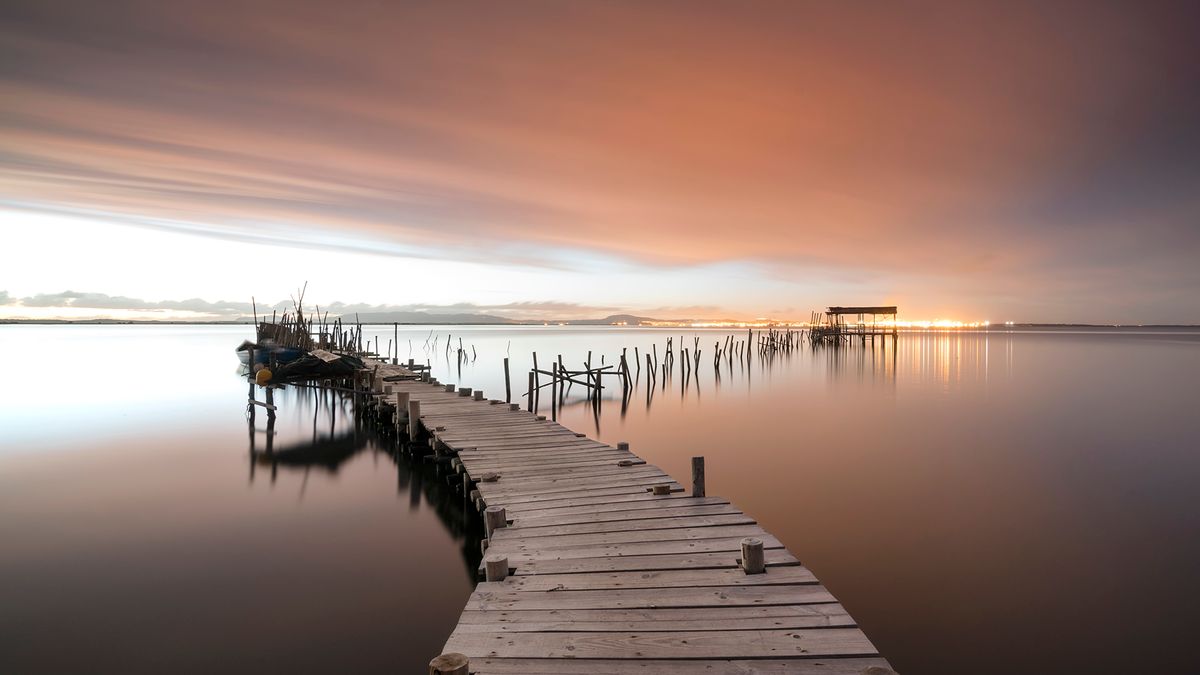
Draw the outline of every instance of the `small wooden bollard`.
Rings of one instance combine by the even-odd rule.
[[[469,660],[466,655],[459,653],[446,653],[434,658],[429,665],[428,675],[469,675]]]
[[[516,403],[512,403],[511,405],[510,403],[510,410],[515,411],[516,411],[520,410],[520,405]]]
[[[463,387],[458,390],[459,396],[467,397],[471,396],[472,392],[472,388],[468,387]]]
[[[705,471],[704,456],[692,457],[692,497],[705,497]]]
[[[743,569],[746,574],[760,574],[765,572],[765,568],[764,549],[762,540],[757,538],[746,538],[741,541],[742,560],[741,563]]]
[[[419,436],[420,430],[420,401],[411,399],[408,403],[408,433],[410,440],[414,440]]]
[[[457,387],[453,384],[446,384],[444,388],[446,392],[450,393],[454,393]]]
[[[669,495],[671,491],[671,486],[668,484],[660,484],[652,486],[652,494],[658,496]]]
[[[479,481],[480,482],[488,483],[497,481],[501,478],[501,474],[494,472],[485,472],[480,476]]]
[[[392,395],[394,386],[389,384],[384,386],[384,393],[388,395]]]
[[[509,565],[507,557],[499,554],[493,554],[485,557],[484,561],[485,565],[485,580],[489,582],[497,582],[502,581],[507,577],[508,573]]]
[[[473,393],[473,399],[476,401],[480,401],[484,400],[484,395],[482,390],[475,390]]]
[[[489,506],[484,510],[486,536],[490,539],[495,530],[507,527],[506,511],[504,507],[498,506]]]
[[[624,451],[629,451],[631,445],[627,442],[622,441],[617,443],[617,449]]]

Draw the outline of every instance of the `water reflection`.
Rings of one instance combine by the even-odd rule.
[[[299,472],[302,477],[298,490],[298,499],[303,500],[312,469],[335,475],[357,455],[368,452],[374,462],[382,456],[392,463],[396,472],[396,491],[407,499],[411,511],[415,511],[423,505],[431,507],[446,530],[459,544],[467,582],[477,581],[477,570],[481,560],[482,521],[464,489],[461,477],[443,462],[435,461],[425,445],[410,445],[395,436],[391,427],[376,417],[374,408],[356,408],[353,394],[301,384],[263,387],[251,386],[251,397],[259,390],[270,396],[271,406],[278,400],[280,407],[292,407],[296,419],[312,419],[311,437],[293,440],[278,447],[275,443],[276,410],[264,408],[266,415],[258,414],[260,406],[247,402],[247,422],[249,442],[249,480],[253,485],[259,467],[269,469],[271,486],[276,483],[281,470]],[[258,419],[267,418],[261,427]]]
[[[631,385],[607,375],[603,395],[591,401],[578,386],[541,391],[540,404],[563,424],[611,443],[630,441],[635,452],[678,478],[689,476],[691,456],[706,455],[708,493],[728,497],[794,550],[841,600],[902,673],[1187,672],[1197,615],[1200,507],[1196,500],[1200,336],[1194,331],[1010,331],[902,334],[898,341],[836,350],[800,349],[767,357],[740,349],[747,336],[712,330],[522,327],[386,328],[365,331],[399,358],[431,363],[434,376],[504,398],[504,358],[509,358],[514,402],[521,402],[535,351],[543,364],[631,364]],[[249,327],[0,327],[0,350],[19,354],[31,344],[89,363],[86,379],[70,380],[70,415],[63,413],[63,381],[36,359],[10,359],[6,376],[22,385],[0,389],[0,672],[255,672],[263,670],[374,672],[421,671],[452,628],[474,583],[482,528],[454,473],[359,417],[347,397],[289,386],[274,392],[275,420],[259,405],[248,421],[246,381],[235,376],[232,351]],[[169,386],[131,366],[167,344],[189,357],[171,365]],[[678,347],[704,350],[686,369]],[[673,367],[665,370],[667,337],[673,338]]]

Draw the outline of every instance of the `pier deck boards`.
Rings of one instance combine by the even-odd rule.
[[[487,553],[507,556],[510,575],[501,582],[479,582],[443,650],[469,656],[470,672],[478,675],[743,673],[840,675],[890,673],[887,663],[838,602],[782,543],[724,498],[693,497],[668,475],[630,452],[585,438],[557,423],[509,406],[445,391],[445,386],[410,380],[392,380],[386,400],[395,404],[399,391],[420,402],[422,427],[461,461],[461,470],[476,482],[485,473],[500,473],[499,480],[475,484],[485,505],[505,507],[508,525],[493,532]],[[741,539],[752,536],[764,541],[765,574],[746,574],[740,566]],[[378,377],[410,374],[401,366],[379,365]],[[674,487],[670,495],[654,495],[649,488],[664,483]],[[637,463],[620,467],[621,459]]]

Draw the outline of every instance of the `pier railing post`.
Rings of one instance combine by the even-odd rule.
[[[704,456],[692,457],[692,497],[705,497],[705,469]]]

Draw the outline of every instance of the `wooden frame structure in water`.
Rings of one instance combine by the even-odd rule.
[[[850,342],[857,336],[864,345],[869,337],[873,343],[877,335],[882,340],[889,335],[895,340],[897,333],[896,318],[899,310],[896,306],[830,306],[823,315],[814,313],[810,336],[814,344],[825,344],[840,345],[843,341]],[[890,323],[879,324],[878,317],[891,317]],[[857,321],[852,323],[845,320],[846,316],[857,316]],[[870,321],[865,320],[869,315]]]

